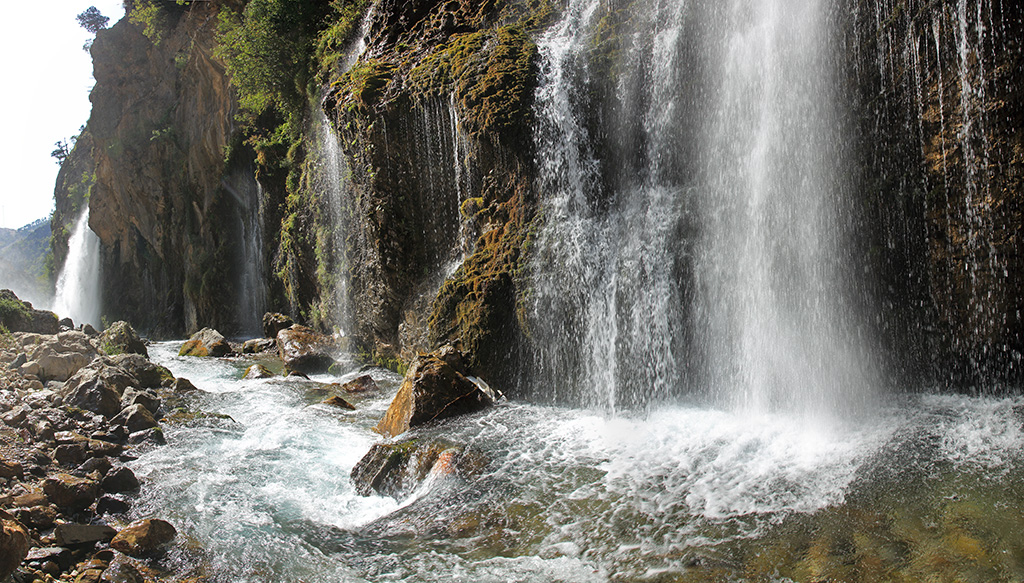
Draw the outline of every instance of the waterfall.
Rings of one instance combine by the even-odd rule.
[[[77,324],[89,324],[101,330],[101,310],[102,302],[100,286],[100,240],[89,227],[89,209],[88,204],[76,222],[68,243],[68,252],[64,266],[59,275],[56,286],[56,295],[54,305],[55,312],[61,317],[70,317]]]
[[[835,102],[829,7],[820,1],[639,2],[620,39],[623,63],[612,83],[590,76],[590,52],[613,16],[594,0],[576,0],[538,45],[545,64],[537,97],[539,190],[547,196],[534,264],[531,326],[541,378],[551,380],[554,399],[613,410],[648,406],[673,396],[699,395],[721,405],[758,410],[845,411],[867,400],[873,384],[867,347],[854,326],[843,266],[845,259],[842,123]]]
[[[246,184],[254,186],[253,193],[247,193],[245,198],[240,200],[239,222],[241,263],[240,282],[238,289],[238,309],[237,318],[242,334],[260,336],[262,317],[267,308],[266,291],[266,265],[264,249],[263,219],[265,198],[260,184],[255,180],[246,180]]]

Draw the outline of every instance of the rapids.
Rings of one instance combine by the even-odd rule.
[[[878,575],[937,573],[970,581],[1015,580],[1024,574],[1024,535],[1017,526],[1024,520],[1024,399],[929,394],[893,397],[862,416],[839,423],[785,414],[736,412],[683,401],[669,403],[646,415],[609,417],[600,411],[506,402],[494,409],[416,431],[465,444],[488,461],[479,475],[430,478],[405,499],[357,495],[349,479],[350,470],[378,437],[369,430],[384,412],[401,378],[380,368],[369,371],[382,388],[379,394],[352,398],[356,411],[336,411],[318,403],[326,396],[321,384],[354,377],[356,368],[339,378],[239,380],[252,358],[216,360],[176,357],[177,342],[153,344],[151,357],[201,388],[191,406],[217,415],[166,424],[167,445],[143,453],[131,466],[145,484],[131,516],[162,516],[176,525],[181,542],[169,562],[184,571],[199,563],[212,581],[604,581],[805,580],[814,573],[856,581]]]

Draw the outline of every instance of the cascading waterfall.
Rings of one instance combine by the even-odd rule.
[[[569,379],[567,400],[610,409],[648,404],[682,392],[706,393],[721,404],[765,410],[833,411],[864,402],[872,384],[865,347],[849,324],[851,313],[844,296],[841,174],[835,165],[841,154],[841,125],[835,112],[827,15],[823,2],[640,3],[627,42],[628,56],[607,104],[587,102],[590,80],[585,60],[600,14],[598,1],[573,1],[564,20],[539,42],[546,68],[538,95],[540,191],[553,193],[545,203],[547,222],[539,238],[535,277],[534,317],[541,377]],[[590,151],[587,111],[608,106],[620,142],[605,145],[603,158]]]
[[[68,242],[68,256],[57,280],[54,310],[61,317],[70,317],[77,324],[89,324],[101,330],[101,315],[102,303],[100,283],[100,239],[89,227],[89,209],[87,204],[85,209],[77,220]]]

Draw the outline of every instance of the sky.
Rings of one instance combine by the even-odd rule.
[[[0,110],[3,116],[3,130],[0,142],[0,227],[17,228],[49,215],[53,208],[53,192],[59,167],[50,154],[59,140],[70,140],[88,120],[91,105],[87,98],[93,85],[91,56],[81,48],[91,35],[77,23],[75,16],[91,6],[96,6],[113,24],[123,16],[122,0],[51,0],[44,2],[34,1],[5,3],[5,20],[10,24],[0,36],[0,55],[4,56],[3,70],[4,83],[0,95]]]

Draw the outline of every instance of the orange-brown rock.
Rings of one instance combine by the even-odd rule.
[[[146,519],[134,522],[120,531],[110,542],[111,547],[127,555],[135,557],[142,557],[151,554],[173,540],[176,535],[176,529],[168,522],[158,519]]]
[[[434,421],[481,410],[495,403],[494,395],[486,392],[443,359],[436,353],[420,355],[409,369],[397,394],[383,418],[374,429],[386,437],[396,436],[414,427]]]
[[[30,547],[30,537],[24,526],[11,515],[0,509],[0,580],[4,579],[14,572],[27,555]]]
[[[288,328],[278,331],[276,339],[280,355],[287,369],[307,374],[324,373],[334,362],[335,343],[333,338],[319,333],[312,329],[301,325],[293,325]]]

